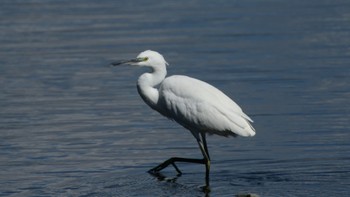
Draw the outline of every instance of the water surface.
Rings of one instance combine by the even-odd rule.
[[[132,1],[118,2],[109,0],[103,1],[14,1],[4,0],[0,7],[0,196],[204,196],[199,187],[204,184],[204,166],[179,164],[184,174],[175,181],[159,181],[145,172],[170,156],[201,157],[194,137],[187,131],[148,108],[137,94],[135,85],[138,75],[146,70],[127,67],[111,68],[108,63],[117,59],[134,58],[141,50],[152,49],[161,52],[169,63],[168,73],[190,75],[215,85],[240,104],[246,113],[255,120],[256,136],[252,138],[223,138],[215,135],[207,138],[212,159],[211,180],[212,196],[232,196],[248,193],[263,196],[347,196],[350,192],[350,112],[350,52],[350,4],[347,0],[326,1],[258,1],[194,1],[184,2]],[[169,179],[175,176],[174,170],[170,168],[163,172]]]

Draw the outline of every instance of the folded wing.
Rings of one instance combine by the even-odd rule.
[[[205,132],[211,134],[215,134],[223,136],[238,136],[255,136],[255,131],[250,122],[253,122],[242,110],[236,103],[222,92],[209,84],[199,80],[185,76],[176,75],[167,78],[164,80],[159,88],[159,105],[161,109],[160,113],[177,122],[189,130]]]

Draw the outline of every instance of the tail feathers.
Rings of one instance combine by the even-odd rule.
[[[249,126],[249,128],[246,128],[246,130],[250,135],[251,136],[255,136],[255,133],[256,135],[255,129],[250,122],[247,121],[247,122]]]
[[[242,112],[241,116],[244,118],[249,126],[250,127],[246,127],[245,129],[249,135],[247,136],[254,136],[256,134],[255,129],[252,125],[251,123],[255,122],[247,115],[243,112]]]
[[[243,112],[241,112],[241,116],[245,119],[248,120],[248,121],[253,123],[254,121],[247,115]],[[254,130],[254,129],[253,128],[253,130]]]

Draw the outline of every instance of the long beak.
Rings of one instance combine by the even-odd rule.
[[[114,62],[111,63],[112,66],[117,66],[125,64],[132,64],[130,65],[144,61],[144,58],[135,58],[137,59],[126,60],[122,60]]]

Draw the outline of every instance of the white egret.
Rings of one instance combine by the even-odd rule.
[[[138,55],[135,59],[128,60],[112,63],[112,65],[116,65],[126,64],[147,67],[151,68],[151,72],[146,72],[139,77],[137,83],[137,90],[144,101],[153,109],[157,111],[164,116],[175,121],[190,131],[196,139],[203,155],[203,159],[196,159],[173,157],[167,160],[161,164],[148,171],[154,175],[171,164],[172,164],[178,173],[182,173],[175,164],[175,162],[187,162],[205,164],[206,170],[205,182],[208,189],[209,185],[210,158],[206,141],[206,134],[214,134],[222,136],[242,136],[246,137],[255,135],[255,131],[250,122],[254,122],[242,110],[237,104],[222,92],[208,83],[189,77],[180,75],[176,75],[165,78],[167,73],[166,68],[167,63],[161,54],[150,50],[146,50]]]

